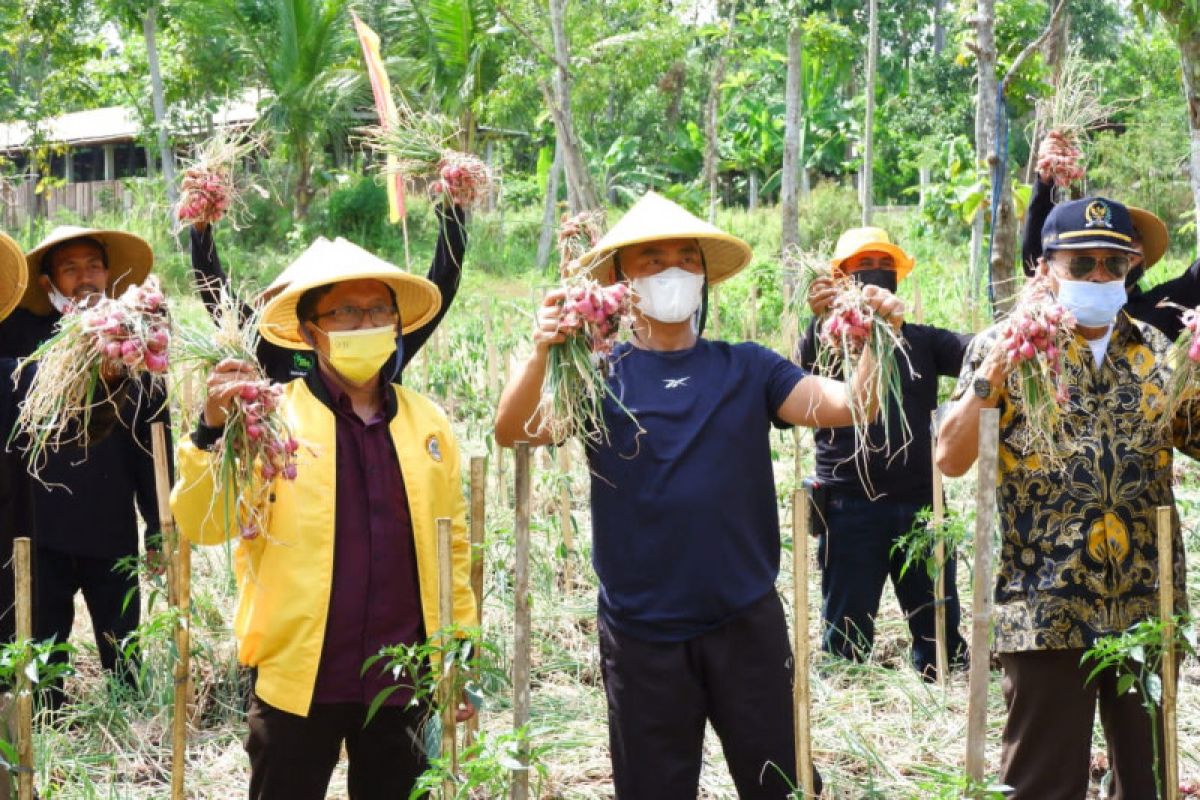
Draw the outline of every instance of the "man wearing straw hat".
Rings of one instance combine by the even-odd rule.
[[[863,660],[871,650],[881,595],[889,576],[913,639],[911,663],[928,681],[937,678],[934,583],[923,563],[905,563],[909,554],[896,550],[897,542],[915,527],[920,510],[931,506],[933,496],[930,418],[938,403],[938,376],[958,376],[970,337],[940,328],[905,322],[901,329],[905,353],[899,358],[903,408],[887,407],[885,419],[868,427],[865,463],[856,463],[857,434],[853,428],[819,428],[814,432],[819,503],[816,519],[819,531],[818,559],[822,570],[824,650],[848,659]],[[893,292],[914,267],[914,258],[891,241],[887,231],[873,226],[847,229],[839,238],[830,264],[834,271],[865,285],[875,285]],[[808,302],[815,315],[799,346],[799,366],[810,371],[817,369],[818,323],[837,292],[829,279],[819,278],[809,288]],[[946,646],[950,663],[965,664],[967,647],[958,630],[960,616],[955,561],[951,555],[944,566]]]
[[[1158,330],[1123,313],[1126,278],[1135,265],[1134,228],[1128,209],[1112,200],[1096,197],[1056,205],[1043,226],[1044,253],[1036,271],[1078,322],[1061,367],[1065,394],[1058,402],[1063,429],[1051,449],[1029,445],[1030,423],[1020,381],[994,327],[980,334],[970,347],[951,408],[941,425],[936,458],[946,476],[965,474],[977,457],[980,408],[999,408],[999,481],[996,494],[1001,536],[995,594],[994,646],[1003,669],[1006,716],[1000,780],[1015,789],[1015,799],[1083,798],[1088,793],[1090,748],[1097,705],[1112,765],[1110,796],[1127,800],[1157,797],[1151,723],[1138,693],[1119,690],[1121,671],[1109,668],[1090,678],[1093,664],[1080,662],[1087,648],[1158,614],[1159,586],[1155,511],[1158,506],[1174,507],[1172,449],[1178,448],[1194,458],[1200,456],[1200,403],[1184,397],[1173,419],[1167,416],[1172,367],[1168,359],[1170,343]],[[1184,555],[1177,513],[1172,513],[1175,609],[1186,610]]]
[[[34,542],[34,636],[40,640],[68,641],[74,623],[74,596],[81,592],[86,600],[102,665],[130,686],[136,686],[137,648],[123,641],[140,623],[140,599],[136,569],[130,562],[139,556],[138,512],[145,524],[146,555],[152,569],[160,569],[159,530],[150,426],[159,420],[171,428],[165,395],[145,381],[130,382],[113,375],[113,422],[104,435],[91,438],[87,446],[69,446],[47,454],[40,481],[31,481],[23,470],[11,470],[9,483],[20,514],[18,530],[31,532]],[[0,357],[26,357],[53,334],[61,315],[102,293],[114,296],[145,280],[154,265],[150,245],[131,233],[64,226],[55,229],[25,256],[28,282],[19,306],[0,326]],[[52,706],[62,702],[61,685],[55,685],[48,696]],[[67,654],[59,652],[52,658],[65,661]],[[23,378],[18,393],[28,384]]]
[[[240,661],[257,673],[249,713],[250,797],[259,800],[323,798],[343,744],[349,755],[349,793],[354,800],[406,797],[426,765],[419,732],[428,709],[423,703],[412,705],[411,677],[376,668],[364,672],[364,663],[384,646],[420,644],[446,626],[476,626],[477,614],[469,582],[469,558],[458,451],[448,420],[429,400],[391,382],[399,337],[431,320],[441,301],[431,282],[406,273],[349,242],[318,239],[289,269],[292,281],[266,304],[258,327],[277,346],[314,352],[317,368],[286,385],[281,412],[300,444],[295,479],[274,478],[266,531],[238,541],[236,561],[240,600],[234,625]],[[216,452],[231,400],[253,373],[247,364],[227,359],[209,375],[203,420],[178,452],[179,477],[172,495],[172,508],[182,534],[196,543],[216,545],[238,535],[238,521],[225,519],[226,504],[214,482]],[[454,619],[439,619],[437,518],[453,520]],[[392,692],[368,723],[371,702],[387,690]],[[469,718],[472,709],[462,706],[458,718]]]
[[[401,371],[427,342],[443,319],[457,295],[467,241],[464,209],[460,206],[440,203],[434,205],[439,221],[439,233],[427,278],[438,288],[443,302],[436,315],[420,327],[409,332],[398,342]],[[221,292],[230,290],[229,279],[223,268],[210,223],[197,223],[189,228],[192,275],[201,298],[210,314],[216,314],[221,300]],[[271,380],[282,383],[304,375],[313,367],[311,353],[279,347],[263,337],[259,344],[256,356],[265,373]],[[277,276],[261,295],[262,302],[285,287],[290,280],[290,271],[286,270]],[[249,317],[249,309],[243,309],[243,318]]]
[[[780,355],[753,343],[731,345],[702,338],[708,286],[728,279],[751,262],[751,247],[652,192],[641,199],[580,263],[604,284],[628,279],[638,305],[632,342],[618,345],[612,359],[611,387],[637,419],[636,424],[606,399],[607,441],[587,444],[592,483],[593,561],[600,583],[598,625],[616,795],[623,800],[696,798],[706,720],[716,729],[741,798],[784,798],[797,783],[791,698],[791,653],[782,605],[775,589],[780,559],[780,535],[769,436],[772,426],[850,424],[849,392],[843,383],[808,375]],[[504,389],[497,414],[496,439],[504,447],[522,439],[536,445],[554,444],[542,429],[537,410],[550,347],[570,334],[561,317],[562,290],[550,291],[538,313],[534,353]],[[898,326],[902,320],[900,301],[882,289],[868,288],[872,304]],[[852,389],[861,398],[876,372],[869,356]]]

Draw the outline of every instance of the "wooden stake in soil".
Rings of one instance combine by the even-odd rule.
[[[471,585],[478,612],[480,627],[483,626],[484,558],[486,487],[487,476],[486,469],[486,460],[484,456],[472,456],[470,462],[470,531],[471,553]],[[478,713],[465,724],[464,747],[470,747],[474,742],[478,726]]]
[[[454,620],[453,565],[452,520],[444,517],[437,519],[439,578],[439,623],[443,637],[448,636],[448,631]],[[450,757],[450,775],[457,774],[456,723],[457,699],[455,689],[457,666],[448,658],[443,658],[440,695],[442,724],[442,734],[441,753],[443,758]],[[443,784],[443,798],[455,797],[455,781],[449,777]],[[444,639],[439,644],[445,654],[449,643]]]
[[[564,591],[569,591],[573,585],[574,542],[574,529],[571,511],[570,460],[566,444],[557,448],[557,468],[560,474],[559,481],[559,517],[563,548],[562,581]]]
[[[970,659],[966,769],[968,777],[978,782],[984,779],[986,718],[990,654],[992,556],[994,531],[998,457],[999,415],[998,409],[981,409],[979,418],[978,479],[976,504],[975,553],[972,605],[972,630]]]
[[[941,535],[944,522],[944,501],[942,477],[935,458],[931,458],[933,495],[932,514],[932,524],[938,535],[934,548],[935,574],[933,589],[935,609],[935,662],[940,686],[945,689],[949,672],[947,646],[945,591],[945,574],[946,558],[944,541]],[[937,411],[931,413],[931,453],[936,453],[938,426]]]
[[[793,698],[795,753],[797,784],[802,791],[802,798],[816,797],[813,784],[811,736],[811,698],[809,674],[809,646],[808,545],[811,528],[811,507],[805,489],[796,489],[793,495],[793,571],[794,593],[794,694]]]
[[[529,588],[530,514],[530,448],[528,442],[516,442],[515,486],[514,555],[514,601],[513,702],[513,724],[515,732],[527,727],[530,717],[530,644],[531,614]],[[529,800],[529,746],[523,743],[517,756],[523,767],[513,770],[511,800]]]
[[[184,800],[187,738],[187,721],[190,696],[190,545],[178,536],[169,505],[170,488],[166,434],[163,423],[157,422],[152,425],[152,443],[159,517],[163,552],[168,561],[168,594],[174,598],[178,621],[175,633],[177,658],[174,668],[174,701],[172,725],[172,755],[171,800]]]
[[[1174,582],[1172,506],[1158,506],[1157,511],[1157,538],[1159,575],[1160,613],[1163,627],[1162,682],[1162,719],[1163,729],[1164,791],[1168,797],[1175,797],[1179,783],[1178,758],[1177,713],[1176,634],[1174,600]]]
[[[34,767],[32,733],[32,694],[24,662],[17,671],[16,696],[17,718],[18,786],[18,800],[34,800]],[[18,641],[28,647],[32,638],[32,610],[30,540],[27,536],[14,539],[13,549],[16,611],[16,632]]]

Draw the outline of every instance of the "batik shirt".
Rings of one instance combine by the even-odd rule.
[[[1047,449],[1030,447],[1018,376],[1012,373],[1000,395],[999,476],[997,494],[1001,541],[995,591],[995,648],[997,652],[1086,648],[1100,637],[1120,633],[1140,621],[1158,616],[1156,507],[1172,507],[1176,609],[1186,608],[1183,548],[1172,488],[1172,451],[1176,447],[1194,458],[1200,456],[1200,403],[1187,403],[1168,420],[1165,390],[1169,384],[1168,341],[1159,331],[1120,313],[1103,363],[1098,367],[1088,343],[1078,335],[1064,353],[1063,394],[1059,401],[1063,427],[1056,458],[1046,458]],[[999,335],[995,326],[977,337],[967,354],[954,398],[971,390],[974,374]]]

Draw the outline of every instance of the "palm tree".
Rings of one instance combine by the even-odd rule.
[[[350,111],[363,99],[361,70],[354,61],[353,39],[347,0],[271,0],[261,15],[248,13],[233,0],[227,0],[221,7],[226,22],[238,37],[270,94],[263,116],[278,137],[288,161],[290,192],[293,198],[295,218],[304,219],[317,189],[313,174],[323,161],[324,145],[331,137],[342,135],[351,123]]]

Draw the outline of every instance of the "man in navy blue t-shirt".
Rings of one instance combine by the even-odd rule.
[[[774,588],[780,561],[780,533],[769,443],[770,426],[851,424],[847,385],[808,374],[779,355],[754,343],[730,344],[700,338],[707,286],[730,277],[750,262],[750,247],[653,193],[647,193],[580,263],[604,283],[628,279],[638,302],[632,343],[617,346],[610,383],[637,423],[611,402],[603,407],[609,441],[587,447],[592,476],[593,560],[600,582],[598,625],[616,795],[623,800],[689,800],[697,795],[706,720],[717,730],[740,798],[788,798],[795,779],[790,650],[783,608]],[[562,291],[552,291],[539,311],[534,353],[504,389],[495,425],[498,443],[553,444],[536,415],[550,347],[570,334],[561,320]],[[902,323],[901,304],[891,293],[875,287],[868,290],[873,306],[897,325]],[[865,362],[848,392],[864,398],[876,370]]]

